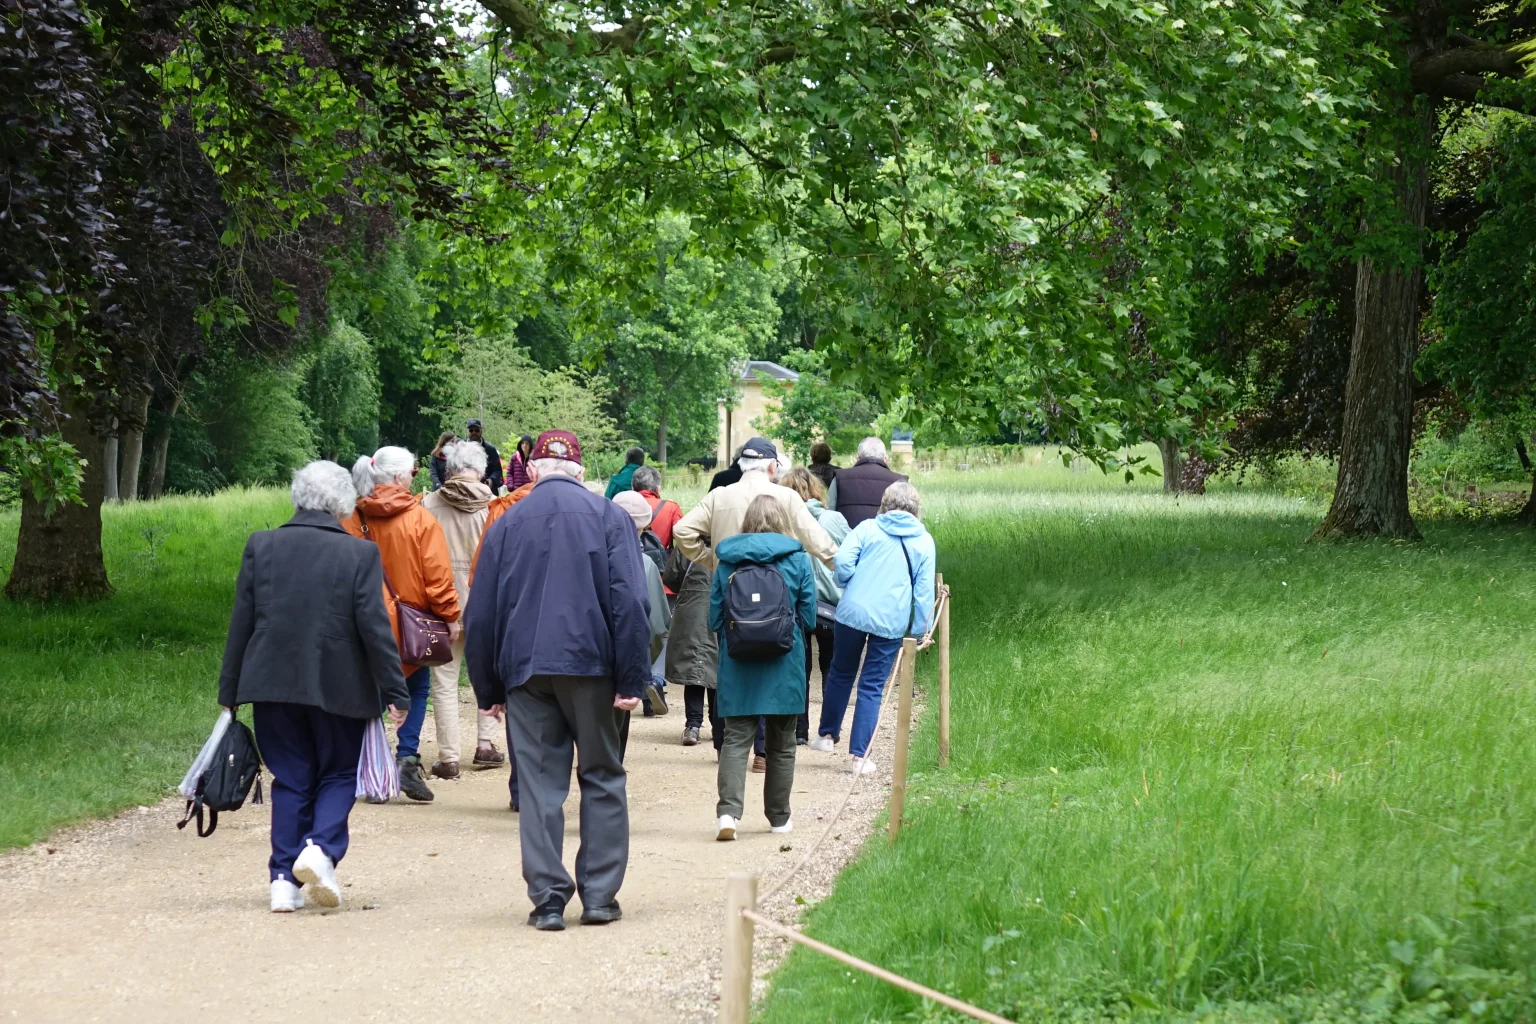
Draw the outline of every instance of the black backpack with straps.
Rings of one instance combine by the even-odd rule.
[[[730,658],[739,661],[764,661],[784,656],[792,650],[797,626],[795,610],[788,587],[780,571],[773,565],[744,563],[730,576],[725,589],[723,604],[726,648]]]
[[[216,830],[219,812],[239,810],[244,804],[254,782],[256,793],[253,803],[263,803],[260,779],[261,759],[251,730],[237,719],[231,721],[208,768],[197,777],[195,796],[187,801],[185,817],[176,825],[181,830],[195,817],[198,837],[208,837]],[[208,824],[204,829],[204,810],[208,811]]]

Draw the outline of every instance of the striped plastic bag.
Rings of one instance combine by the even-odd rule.
[[[355,796],[377,801],[392,799],[400,794],[399,776],[394,756],[387,737],[383,718],[374,718],[366,727],[359,761]]]

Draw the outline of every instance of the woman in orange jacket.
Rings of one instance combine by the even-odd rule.
[[[415,457],[406,449],[387,445],[370,456],[359,457],[351,473],[359,496],[353,514],[341,524],[349,533],[378,545],[388,588],[392,586],[398,600],[429,612],[449,623],[451,641],[459,638],[461,615],[446,538],[438,521],[421,506],[409,488],[415,473]],[[429,802],[434,798],[421,773],[419,742],[430,688],[430,668],[402,665],[410,693],[410,709],[398,732],[397,760],[402,791],[410,799]],[[390,595],[386,594],[386,605],[390,608],[397,641],[399,637],[398,615]],[[457,714],[457,708],[439,709],[438,713]]]

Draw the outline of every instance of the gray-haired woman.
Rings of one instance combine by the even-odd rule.
[[[291,912],[303,908],[302,883],[319,905],[334,907],[341,901],[334,868],[348,849],[348,818],[353,802],[365,726],[386,708],[398,727],[409,699],[384,599],[381,560],[376,546],[349,536],[339,522],[353,511],[355,493],[349,472],[334,463],[318,460],[295,472],[290,496],[296,513],[284,526],[251,535],[244,550],[219,685],[219,704],[230,709],[252,703],[255,734],[262,756],[274,776],[271,791],[270,907],[273,912]]]

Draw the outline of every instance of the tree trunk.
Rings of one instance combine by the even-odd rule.
[[[1402,225],[1388,225],[1412,232],[1412,242],[1402,261],[1385,261],[1363,254],[1357,265],[1356,308],[1340,445],[1337,489],[1330,510],[1313,537],[1318,538],[1384,537],[1414,539],[1421,537],[1409,512],[1408,471],[1412,440],[1413,385],[1424,274],[1421,256],[1428,201],[1427,153],[1434,122],[1432,106],[1426,101],[1419,115],[1420,138],[1399,147],[1400,162],[1387,173],[1396,191],[1396,214]]]
[[[182,399],[180,391],[172,394],[166,409],[164,419],[153,440],[151,466],[146,491],[146,498],[152,500],[160,498],[163,493],[167,465],[168,451],[175,416]],[[334,462],[335,455],[329,456]]]
[[[1177,494],[1183,492],[1183,479],[1182,448],[1175,439],[1160,439],[1157,443],[1162,457],[1164,493]]]
[[[113,423],[113,433],[103,440],[101,461],[104,478],[104,501],[113,502],[119,500],[118,467],[119,441],[116,432],[116,419]]]
[[[29,490],[23,495],[21,517],[15,560],[4,594],[12,600],[96,599],[113,592],[105,570],[101,539],[102,530],[101,509],[104,493],[104,443],[89,429],[82,402],[70,402],[66,396],[66,411],[72,414],[62,423],[62,438],[74,445],[86,461],[81,488],[82,505],[64,504],[56,506],[51,516],[44,518],[42,505],[33,498]]]
[[[139,478],[142,459],[143,443],[151,392],[143,390],[134,410],[136,421],[127,431],[122,442],[121,473],[119,487],[122,500],[127,501],[138,499],[139,491]]]
[[[657,444],[656,461],[665,468],[667,461],[667,415],[665,405],[663,405],[660,412],[657,431]]]

